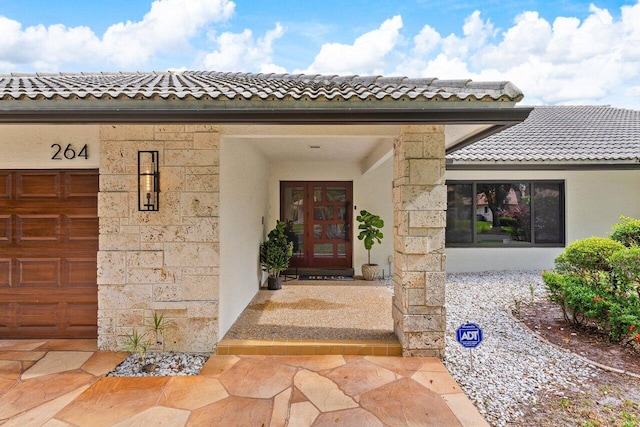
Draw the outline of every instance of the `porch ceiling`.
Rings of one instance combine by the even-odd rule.
[[[326,125],[320,126],[286,125],[225,125],[220,128],[223,141],[252,142],[270,161],[360,162],[362,162],[364,172],[392,155],[393,141],[400,133],[400,125]],[[461,142],[492,127],[486,124],[482,125],[445,125],[445,144],[448,151]]]

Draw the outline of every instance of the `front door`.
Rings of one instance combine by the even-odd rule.
[[[281,183],[281,219],[287,223],[288,234],[294,243],[294,258],[291,264],[303,268],[352,268],[352,232],[351,228],[352,190],[352,182],[336,182],[332,181],[314,182],[287,181]]]

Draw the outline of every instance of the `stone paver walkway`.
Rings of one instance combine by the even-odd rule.
[[[103,376],[126,357],[125,353],[97,351],[93,340],[0,340],[0,425],[11,426],[211,426],[486,426],[486,423],[438,359],[339,355],[309,356],[212,356],[198,376],[186,377],[110,378]]]

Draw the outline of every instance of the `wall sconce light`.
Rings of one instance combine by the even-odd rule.
[[[159,211],[159,168],[158,163],[159,155],[159,151],[138,151],[138,187],[139,211]]]

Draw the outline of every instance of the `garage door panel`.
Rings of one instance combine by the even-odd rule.
[[[11,192],[12,186],[11,181],[12,175],[9,173],[0,172],[0,200],[5,199],[11,199]]]
[[[78,241],[93,241],[97,242],[98,240],[99,221],[95,216],[83,215],[69,215],[66,217],[67,221],[67,240],[71,242]]]
[[[0,258],[0,288],[8,288],[11,284],[11,259],[4,258]]]
[[[0,302],[0,333],[7,330],[10,326],[10,321],[15,317],[12,312],[12,304],[5,302]]]
[[[85,303],[69,303],[66,308],[67,314],[67,329],[84,330],[97,329],[96,322],[87,321],[97,312],[97,304]]]
[[[67,175],[67,183],[66,187],[67,191],[67,197],[71,198],[84,197],[95,197],[99,189],[99,182],[96,178],[94,173],[80,172],[69,172]]]
[[[61,197],[60,173],[56,172],[41,172],[39,173],[31,172],[16,173],[15,193],[17,199],[34,198],[41,198],[46,199],[57,198]]]
[[[97,263],[95,258],[78,258],[74,259],[66,259],[67,270],[66,287],[89,286],[97,282]]]
[[[60,287],[61,258],[45,259],[30,258],[32,259],[17,259],[18,276],[16,285],[19,287]]]
[[[7,243],[11,242],[11,237],[12,223],[10,215],[0,215],[0,244]]]
[[[61,220],[60,215],[17,215],[16,220],[16,238],[18,242],[46,242],[48,243],[60,241],[61,227]]]
[[[59,304],[53,303],[22,303],[16,305],[16,327],[21,328],[32,328],[36,327],[42,329],[54,330],[58,329]]]

